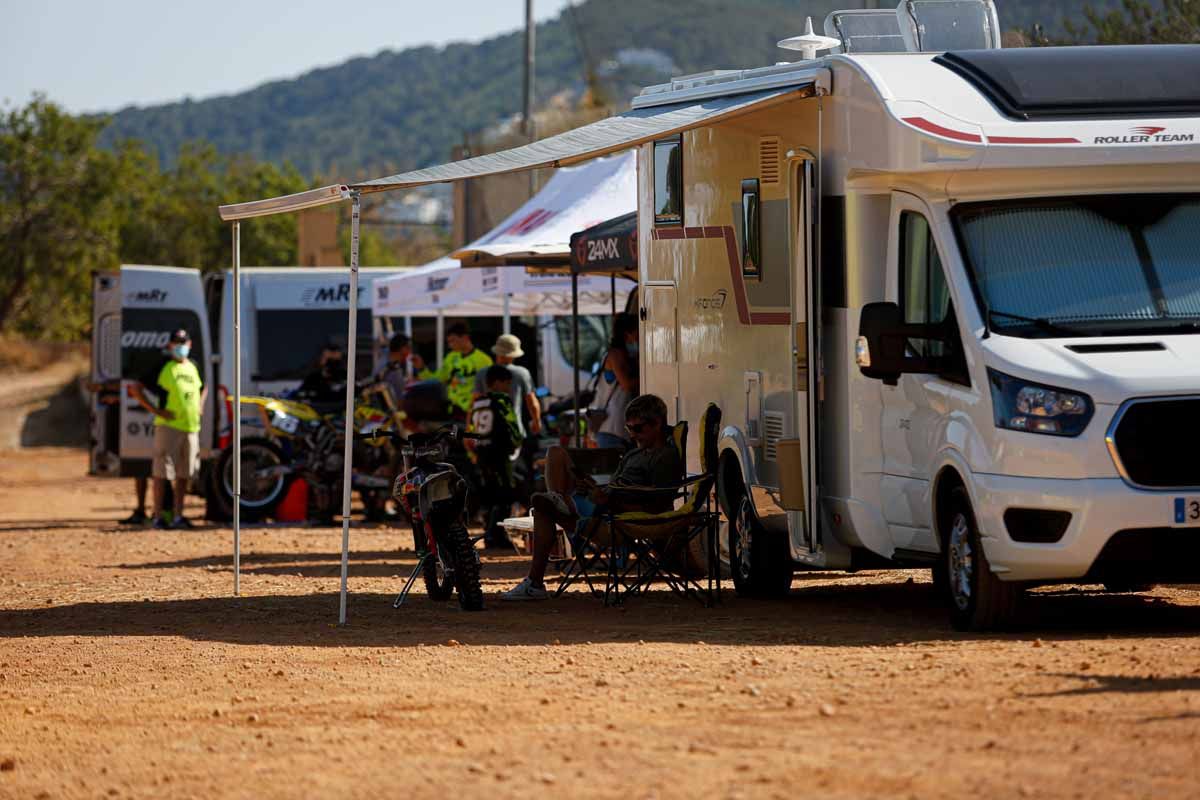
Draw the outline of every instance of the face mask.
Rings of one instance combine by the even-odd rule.
[[[172,346],[172,354],[177,358],[182,359],[186,359],[190,352],[190,346],[187,344],[177,344]]]

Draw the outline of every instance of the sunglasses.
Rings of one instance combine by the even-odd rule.
[[[627,423],[625,426],[627,431],[633,434],[638,434],[651,423],[648,422],[642,422],[638,423]]]

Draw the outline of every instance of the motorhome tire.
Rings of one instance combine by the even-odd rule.
[[[942,557],[946,560],[948,583],[947,597],[953,628],[962,631],[985,631],[1002,629],[1012,624],[1015,618],[1022,588],[1019,584],[1002,581],[992,572],[982,545],[977,523],[966,491],[961,487],[953,490],[947,500],[941,516],[945,540]]]
[[[259,521],[271,516],[286,494],[289,479],[282,475],[263,485],[248,489],[243,480],[241,503],[241,520],[249,522]],[[233,515],[233,450],[231,446],[222,451],[218,458],[213,484],[215,500],[231,520]],[[252,438],[242,441],[243,471],[247,466],[247,458],[252,463],[260,465],[283,465],[286,459],[279,447],[266,439]]]
[[[743,490],[737,496],[734,514],[730,520],[728,549],[732,576],[737,595],[745,597],[784,597],[790,589],[792,578],[792,565],[785,541],[780,537],[770,535],[760,524],[755,513],[750,495]]]
[[[446,532],[445,540],[449,546],[454,557],[454,577],[461,609],[468,611],[481,611],[484,604],[480,572],[480,562],[466,527],[461,523],[454,523]]]
[[[454,571],[445,569],[439,558],[432,554],[423,563],[422,576],[427,594],[431,600],[440,601],[448,600],[452,596],[455,586]],[[418,554],[425,552],[427,548],[423,533],[413,529],[414,549]]]

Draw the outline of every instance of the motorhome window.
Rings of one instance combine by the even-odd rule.
[[[943,268],[929,224],[922,214],[907,211],[902,213],[900,223],[900,273],[902,306],[906,322],[916,324],[939,324],[946,321],[950,307],[950,295]],[[910,339],[910,345],[916,354],[928,357],[945,355],[945,343],[936,341]]]
[[[579,318],[580,348],[580,356],[578,369],[590,372],[594,366],[602,360],[608,348],[609,332],[608,317],[586,315]],[[555,328],[560,350],[565,360],[571,366],[575,368],[571,317],[559,316],[554,318]]]
[[[193,311],[180,309],[126,308],[122,310],[121,356],[122,378],[138,380],[163,362],[171,333],[181,328],[187,330],[192,339],[190,358],[201,367],[202,375],[207,375],[204,366],[206,357],[199,316]]]
[[[1200,270],[1196,269],[1196,253],[1200,251],[1200,195],[1110,195],[967,204],[955,208],[953,218],[977,297],[994,333],[1028,337],[1095,336],[1140,333],[1194,333],[1200,321]]]
[[[258,311],[256,316],[257,360],[254,379],[264,381],[300,381],[315,367],[323,346],[330,341],[346,344],[347,309],[312,310],[308,309],[269,309]],[[357,351],[356,374],[360,379],[369,375],[372,367],[372,314],[361,308],[357,315]]]
[[[757,179],[742,180],[741,190],[742,198],[742,241],[741,256],[743,275],[747,277],[762,278],[761,247],[761,210],[759,188],[759,183]]]
[[[682,225],[683,193],[682,144],[679,136],[671,139],[654,142],[654,191],[655,225]]]

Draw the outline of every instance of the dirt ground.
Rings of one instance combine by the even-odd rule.
[[[354,529],[349,626],[336,626],[340,529],[259,528],[244,534],[243,598],[232,598],[231,531],[214,527],[186,533],[120,529],[112,522],[130,509],[131,483],[85,478],[85,456],[77,449],[45,448],[0,453],[0,797],[683,797],[1196,797],[1200,782],[1200,592],[1167,588],[1140,595],[1105,595],[1096,587],[1044,589],[1028,603],[1026,631],[1003,635],[959,635],[949,630],[923,573],[805,573],[781,603],[726,599],[711,611],[659,591],[614,610],[581,593],[541,604],[489,605],[477,615],[420,596],[397,612],[390,601],[413,562],[406,534],[380,529]],[[485,558],[487,591],[507,588],[524,573],[524,558]]]

